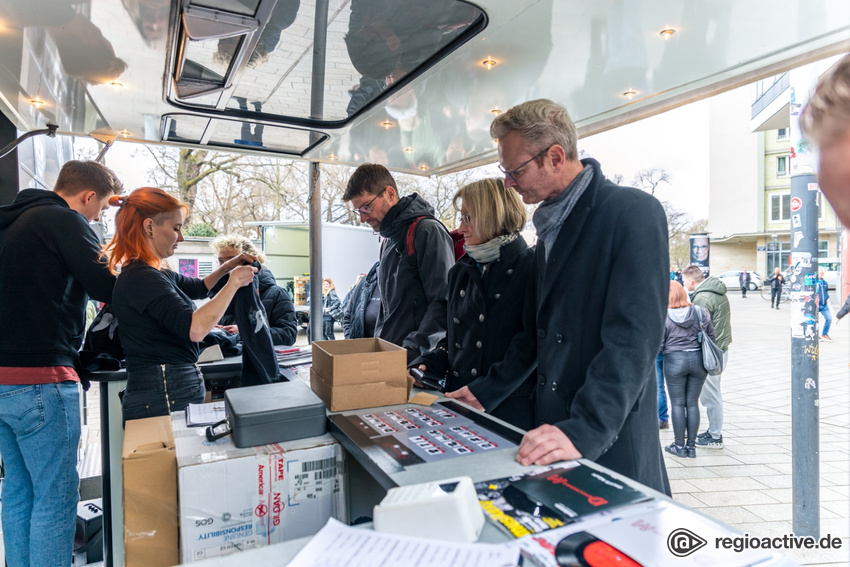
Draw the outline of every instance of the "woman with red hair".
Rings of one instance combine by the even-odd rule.
[[[251,283],[256,269],[249,265],[257,259],[244,253],[224,263],[204,279],[186,277],[166,268],[164,260],[173,255],[179,242],[183,241],[182,228],[188,207],[161,189],[142,187],[125,196],[112,197],[109,204],[120,207],[116,217],[116,233],[105,250],[109,254],[108,267],[118,276],[113,293],[113,309],[120,325],[121,339],[127,361],[128,381],[122,404],[124,420],[165,415],[183,409],[190,403],[203,403],[205,394],[204,379],[196,363],[200,352],[198,343],[214,328],[239,288]],[[217,295],[197,310],[192,299],[204,299],[215,283],[228,273],[228,282]]]
[[[664,449],[677,457],[696,458],[695,443],[700,420],[699,397],[707,376],[704,366],[701,348],[702,332],[701,325],[710,338],[715,341],[715,332],[709,313],[705,308],[691,304],[684,287],[676,281],[670,281],[670,289],[668,299],[668,307],[662,351],[664,355],[663,362],[663,370],[670,397],[670,413],[673,423],[674,443]]]

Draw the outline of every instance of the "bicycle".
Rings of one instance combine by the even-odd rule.
[[[786,303],[789,299],[791,288],[791,283],[783,283],[781,292],[780,303]],[[770,284],[765,284],[761,289],[761,297],[765,300],[770,301],[772,292]]]

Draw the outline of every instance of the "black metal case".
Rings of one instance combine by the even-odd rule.
[[[226,415],[235,446],[241,448],[289,441],[326,434],[326,411],[324,402],[301,380],[240,388],[233,388],[226,391],[224,396]]]

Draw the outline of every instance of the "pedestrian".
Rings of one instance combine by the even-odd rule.
[[[289,346],[294,345],[297,335],[297,325],[294,305],[290,295],[286,290],[277,285],[275,276],[267,266],[265,262],[265,257],[246,236],[234,234],[220,236],[211,241],[210,246],[216,254],[220,266],[244,252],[252,256],[257,257],[261,267],[257,274],[257,278],[260,300],[265,310],[270,332],[274,345]],[[218,324],[231,334],[238,334],[239,330],[235,322],[235,315],[231,303]]]
[[[374,337],[377,320],[380,309],[380,290],[377,284],[377,278],[379,262],[375,262],[369,272],[362,278],[358,282],[350,294],[351,298],[343,311],[343,320],[344,338],[348,339]]]
[[[662,349],[664,356],[664,373],[670,394],[670,402],[674,436],[674,443],[664,448],[668,452],[679,457],[696,458],[695,448],[700,419],[699,399],[707,374],[704,366],[700,343],[703,330],[714,341],[715,332],[709,313],[705,308],[691,304],[683,287],[671,281],[664,339]]]
[[[703,271],[699,266],[691,265],[683,270],[684,287],[691,295],[691,300],[694,305],[704,307],[709,313],[716,335],[716,343],[723,353],[723,368],[725,368],[728,360],[728,350],[732,341],[731,322],[731,312],[725,284],[714,276],[704,278]],[[696,444],[707,448],[718,449],[723,448],[722,426],[723,428],[724,412],[721,385],[721,375],[707,375],[699,399],[705,407],[709,424],[708,430],[698,435]]]
[[[779,305],[781,301],[782,289],[785,279],[781,272],[779,267],[776,267],[772,275],[767,280],[771,287],[771,308],[779,309]]]
[[[336,292],[332,278],[323,278],[323,301],[322,301],[323,315],[322,320],[323,340],[335,340],[334,327],[336,320],[341,318],[341,302]]]
[[[448,334],[430,351],[409,365],[446,379],[446,397],[457,399],[480,410],[485,411],[523,430],[535,428],[532,395],[536,379],[536,361],[535,342],[520,344],[534,333],[522,334],[525,329],[534,329],[534,254],[520,234],[526,223],[526,210],[516,190],[505,188],[501,179],[486,179],[466,185],[457,192],[453,202],[461,217],[459,230],[464,237],[464,254],[451,269],[448,278],[449,290],[444,324]]]
[[[115,235],[105,250],[109,253],[109,268],[114,274],[120,270],[115,286],[113,309],[119,323],[127,364],[127,385],[122,402],[123,420],[162,416],[182,410],[190,403],[204,403],[205,391],[203,377],[197,363],[200,350],[198,343],[216,326],[239,288],[252,284],[257,269],[250,266],[257,258],[243,253],[224,263],[203,279],[183,276],[167,268],[165,260],[174,254],[178,244],[183,241],[182,228],[188,207],[160,188],[142,187],[125,196],[113,198],[110,203],[120,208],[115,216]],[[226,273],[230,277],[219,293],[198,309],[192,300],[207,299],[208,292]]]
[[[820,267],[818,271],[817,290],[818,310],[824,320],[820,339],[824,341],[832,341],[829,335],[830,328],[832,321],[832,316],[830,311],[829,302],[828,284],[824,277],[824,270]]]
[[[746,269],[743,269],[739,276],[740,290],[741,288],[742,298],[746,299],[749,286],[751,279],[749,274]]]
[[[669,429],[669,415],[663,368],[664,355],[663,350],[658,353],[656,360],[656,376],[658,388],[658,405],[659,429]],[[679,284],[673,280],[677,285]]]
[[[408,363],[431,349],[443,335],[448,272],[455,260],[454,245],[448,230],[435,216],[433,207],[416,193],[401,197],[394,178],[384,166],[377,164],[363,164],[357,168],[350,178],[343,196],[344,201],[351,202],[360,219],[383,237],[378,272],[378,283],[381,307],[376,325],[375,336],[407,349]]]
[[[6,565],[11,566],[71,566],[79,494],[78,490],[77,455],[81,435],[79,355],[85,329],[87,299],[110,303],[116,278],[108,271],[96,234],[88,224],[97,220],[108,206],[108,199],[123,188],[112,171],[94,161],[67,161],[60,170],[53,191],[26,188],[18,193],[11,204],[0,207],[0,293],[5,300],[0,313],[0,325],[7,330],[0,344],[0,452],[6,472],[2,485],[2,528]]]
[[[537,277],[536,314],[538,377],[535,392],[536,427],[525,434],[515,458],[523,465],[541,465],[584,457],[659,491],[671,494],[658,436],[656,378],[653,364],[662,341],[669,290],[667,271],[669,264],[667,221],[659,200],[644,191],[618,186],[607,179],[596,159],[578,159],[576,129],[565,108],[544,98],[520,104],[497,116],[491,124],[490,135],[498,144],[501,171],[505,174],[505,186],[516,190],[526,204],[539,204],[533,216],[538,238],[535,252]]]

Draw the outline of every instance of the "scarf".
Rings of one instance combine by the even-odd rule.
[[[486,264],[498,259],[500,256],[500,251],[501,247],[510,243],[517,239],[520,233],[511,233],[513,234],[504,235],[496,237],[487,242],[477,245],[470,245],[464,244],[464,249],[469,256],[479,264]]]
[[[593,171],[591,165],[586,165],[582,171],[570,184],[564,191],[552,200],[544,201],[539,205],[533,216],[533,223],[537,231],[537,235],[544,243],[545,258],[547,259],[558,232],[579,199],[591,182],[593,175]]]

